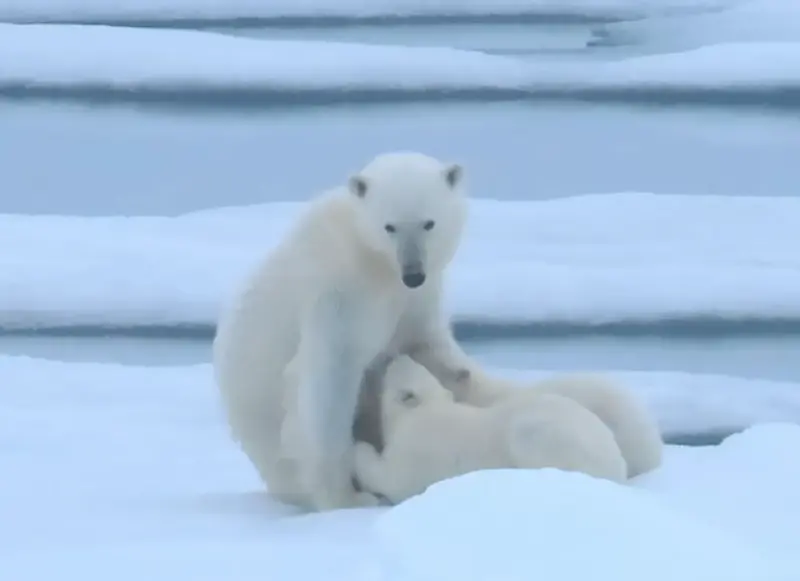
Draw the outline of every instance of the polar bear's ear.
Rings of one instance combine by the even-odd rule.
[[[365,178],[359,175],[355,175],[350,177],[348,183],[348,187],[351,193],[356,196],[360,198],[365,198],[368,188],[368,184]]]
[[[446,182],[451,188],[455,188],[462,181],[464,172],[463,167],[459,164],[455,163],[450,165],[446,168],[444,173]]]

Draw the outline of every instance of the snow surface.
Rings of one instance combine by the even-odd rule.
[[[48,581],[59,578],[172,581],[295,579],[418,581],[421,567],[449,567],[446,577],[479,581],[531,579],[543,572],[552,581],[572,580],[579,567],[591,567],[592,577],[625,581],[722,578],[732,581],[781,581],[797,577],[800,542],[800,465],[796,460],[800,431],[796,424],[762,424],[711,448],[668,447],[664,467],[624,488],[549,471],[482,473],[443,483],[398,508],[346,511],[306,516],[266,498],[252,469],[227,436],[208,366],[155,368],[66,363],[0,356],[0,466],[0,561],[4,578],[16,581]],[[703,389],[724,379],[707,378],[691,384],[675,373],[664,377],[674,392],[704,398]],[[752,381],[751,394],[775,405],[780,384]],[[800,386],[785,384],[782,392],[787,406],[800,397]],[[726,399],[717,399],[721,411],[737,397],[734,389]],[[687,407],[691,426],[703,418]],[[461,548],[457,559],[435,558]],[[632,383],[648,374],[621,375]],[[766,423],[776,417],[766,414],[757,420]],[[664,567],[680,575],[665,578]],[[508,576],[481,574],[500,570]]]
[[[786,84],[797,85],[800,80],[800,42],[776,42],[754,43],[722,43],[674,53],[636,57],[603,64],[592,70],[590,78],[586,82],[586,86],[611,87],[633,87],[644,85],[674,86],[678,87],[755,86],[764,89],[770,86]],[[580,83],[570,79],[569,86],[581,87]]]
[[[465,241],[452,268],[447,292],[448,308],[456,320],[496,322],[550,322],[595,323],[705,317],[742,318],[800,318],[800,255],[796,252],[800,225],[800,198],[681,196],[622,193],[524,202],[473,200]],[[216,209],[172,217],[88,217],[0,215],[0,245],[13,251],[0,254],[0,326],[8,328],[77,326],[214,325],[223,302],[285,231],[302,208],[303,203],[272,203],[256,206]]]
[[[681,15],[610,24],[603,27],[612,42],[626,42],[643,43],[664,49],[689,48],[719,43],[800,42],[800,4],[794,0],[750,0],[734,5],[726,10],[688,16]]]
[[[448,48],[412,47],[314,41],[268,40],[234,37],[221,34],[189,31],[70,25],[22,25],[0,24],[0,84],[26,84],[41,86],[182,87],[222,87],[290,89],[389,87],[402,88],[434,87],[519,86],[527,81],[525,64],[517,60]]]
[[[654,494],[555,470],[528,471],[500,470],[474,473],[434,485],[428,491],[388,512],[376,525],[383,581],[431,581],[448,578],[466,581],[515,580],[542,578],[557,580],[602,579],[663,581],[721,579],[743,581],[794,579],[800,570],[796,563],[753,548],[747,540],[678,510]],[[786,444],[775,437],[772,443]]]
[[[800,392],[798,384],[791,382],[780,382],[723,375],[676,372],[654,372],[612,371],[608,373],[623,384],[636,391],[654,412],[663,433],[668,435],[679,434],[718,433],[732,432],[763,422],[783,422],[800,423]],[[553,372],[512,369],[497,369],[496,373],[523,380],[538,380],[550,376]],[[531,367],[535,367],[535,355],[532,354]]]
[[[4,0],[0,5],[0,19],[16,21],[88,21],[158,19],[166,20],[185,18],[194,19],[308,17],[346,17],[440,15],[461,15],[539,13],[576,14],[595,16],[604,16],[624,14],[649,14],[678,9],[714,8],[731,4],[734,0],[268,0],[122,0],[112,3],[105,0]]]
[[[531,92],[550,90],[622,89],[652,85],[681,88],[694,87],[800,85],[800,43],[773,42],[714,45],[680,53],[636,57],[612,62],[597,63],[529,62],[521,59],[443,47],[416,47],[313,41],[251,39],[206,32],[71,25],[26,25],[0,24],[0,86],[11,87],[82,88],[124,90],[205,89],[248,90],[439,89],[523,89]]]

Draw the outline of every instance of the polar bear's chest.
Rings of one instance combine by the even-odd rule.
[[[361,330],[359,334],[364,340],[364,347],[376,355],[394,350],[393,346],[398,343],[398,337],[403,334],[401,330],[407,303],[407,297],[399,293],[387,294],[381,295],[373,295],[369,300],[362,303],[364,310],[361,320]]]

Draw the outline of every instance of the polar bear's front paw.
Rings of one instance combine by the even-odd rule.
[[[373,507],[379,505],[379,500],[377,496],[365,491],[357,491],[351,485],[346,488],[340,488],[326,487],[326,489],[318,491],[314,496],[315,505],[319,511],[326,511],[352,508]]]
[[[463,401],[467,399],[472,387],[472,375],[470,370],[465,368],[458,368],[454,369],[448,369],[446,374],[439,380],[444,388],[451,392],[457,401]]]
[[[379,497],[369,492],[364,491],[360,491],[355,493],[353,508],[364,507],[376,507],[382,504]]]
[[[377,506],[379,502],[378,498],[369,492],[357,490],[354,484],[352,471],[345,468],[352,466],[352,462],[324,462],[313,471],[311,483],[312,496],[314,504],[319,511],[323,511],[371,506]]]

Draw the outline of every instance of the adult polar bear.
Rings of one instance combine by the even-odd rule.
[[[219,322],[213,350],[215,378],[223,398],[232,434],[258,471],[271,493],[281,500],[322,510],[375,504],[375,496],[357,491],[353,483],[353,429],[360,393],[369,387],[370,368],[389,354],[408,353],[447,387],[459,370],[474,367],[453,338],[441,308],[443,274],[458,249],[466,220],[467,201],[462,192],[462,167],[414,152],[396,152],[380,155],[349,180],[346,187],[337,188],[313,200],[292,231],[280,242],[259,266]],[[280,437],[284,414],[284,391],[289,382],[284,375],[290,362],[298,374],[297,411],[304,442],[298,457],[283,453]]]

